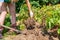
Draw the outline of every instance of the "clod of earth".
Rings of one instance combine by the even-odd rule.
[[[24,21],[24,23],[27,29],[33,29],[37,27],[38,28],[40,28],[40,24],[33,19],[35,18],[28,18],[28,19]]]

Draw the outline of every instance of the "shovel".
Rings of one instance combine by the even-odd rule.
[[[0,25],[1,26],[8,29],[12,30],[18,33],[21,33],[21,31],[10,27],[4,25]]]
[[[33,13],[31,9],[31,6],[29,0],[26,0],[26,2],[28,7],[29,15],[32,19],[33,17]]]

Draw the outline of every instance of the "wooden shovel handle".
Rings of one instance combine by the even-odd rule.
[[[31,4],[30,6],[29,0],[26,0],[26,1],[28,8],[30,14],[31,8]]]
[[[1,26],[8,29],[12,30],[16,32],[20,32],[21,31],[13,28],[11,28],[9,27],[4,25],[0,25]]]

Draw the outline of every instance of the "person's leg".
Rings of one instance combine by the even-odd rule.
[[[1,10],[0,19],[0,24],[3,25],[4,23],[5,18],[7,13],[6,8],[7,4],[6,3],[0,3],[1,4],[2,4],[0,10],[1,8],[0,12]]]
[[[16,15],[15,8],[15,4],[11,3],[8,4],[8,5],[11,16],[11,23],[13,28],[16,28]]]
[[[4,23],[5,18],[7,13],[6,8],[7,4],[6,6],[6,3],[0,2],[0,10],[1,14],[0,15],[0,25],[3,25]],[[1,36],[3,29],[4,28],[0,26],[0,39],[2,35]]]

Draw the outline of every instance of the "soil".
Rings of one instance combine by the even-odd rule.
[[[15,36],[9,35],[10,36],[3,38],[6,40],[59,40],[58,37],[54,37],[49,35],[42,35],[42,33],[41,29],[34,29],[32,30],[24,30],[23,33]]]
[[[18,35],[14,36],[13,35],[10,35],[4,38],[4,40],[60,40],[59,36],[57,36],[55,37],[56,34],[55,33],[51,33],[51,32],[46,31],[46,30],[42,31],[42,29],[38,23],[34,21],[34,19],[33,19],[33,22],[32,19],[29,19],[27,21],[25,21],[25,24],[27,29],[23,31],[22,31],[22,33]],[[31,28],[30,27],[32,26],[32,27],[34,27],[33,29]],[[55,34],[54,36],[52,34]],[[33,26],[33,25],[35,25]],[[35,23],[35,24],[34,24]]]

